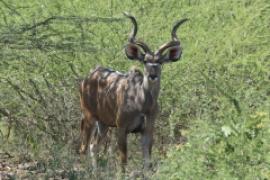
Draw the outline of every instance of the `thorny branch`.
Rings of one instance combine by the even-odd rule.
[[[33,21],[34,23],[30,24],[24,23],[27,22],[23,20],[23,24],[18,24],[11,22],[6,21],[5,25],[1,27],[2,31],[0,35],[0,48],[7,47],[11,49],[22,50],[35,50],[37,49],[44,52],[48,52],[52,50],[56,51],[69,52],[79,52],[90,53],[98,51],[97,47],[93,47],[93,43],[85,41],[86,32],[83,28],[82,23],[98,23],[96,22],[108,23],[119,22],[124,20],[123,18],[113,17],[101,17],[97,16],[91,17],[69,16],[51,16],[37,22]],[[68,35],[54,28],[54,22],[62,22],[66,25],[76,25]],[[23,17],[15,8],[3,0],[0,0],[0,2],[4,5],[3,9],[5,8],[19,16],[23,19]],[[2,13],[6,19],[4,10]],[[78,32],[82,35],[77,36]],[[46,27],[46,29],[42,29],[42,27]],[[31,22],[31,19],[27,21]]]
[[[11,80],[7,79],[6,80],[11,87],[19,94],[23,101],[24,99],[25,101],[25,96],[23,96],[23,94],[26,95],[31,99],[35,101],[37,101],[39,100],[32,95],[33,94],[28,93],[22,89],[17,85],[12,82]]]
[[[44,20],[34,24],[35,25],[27,25],[24,27],[22,29],[21,33],[34,29],[40,26],[44,26],[47,25],[53,21],[78,21],[82,23],[83,22],[103,22],[105,23],[118,22],[123,20],[123,18],[107,17],[92,17],[86,18],[88,17],[70,16],[66,17],[62,16],[53,16]]]
[[[79,72],[76,66],[64,58],[60,58],[62,55],[73,55],[78,52],[89,53],[96,52],[100,49],[95,47],[95,43],[90,39],[95,35],[89,26],[95,23],[104,23],[108,24],[116,22],[120,22],[124,20],[123,18],[113,17],[98,17],[62,16],[54,16],[46,17],[37,21],[33,18],[29,17],[24,20],[24,15],[17,7],[5,0],[0,0],[0,14],[4,20],[0,27],[0,58],[4,59],[0,64],[4,67],[10,67],[11,61],[15,61],[22,60],[26,63],[27,67],[36,67],[40,68],[44,65],[35,64],[35,57],[29,58],[28,54],[40,52],[53,62],[55,57],[60,59],[59,63],[68,65],[74,76],[74,81],[79,80]],[[9,78],[9,75],[1,80],[0,83],[6,86],[17,94],[18,106],[22,103],[27,105],[22,106],[20,110],[13,112],[12,117],[10,112],[5,110],[5,108],[14,108],[13,104],[7,105],[0,110],[0,115],[10,118],[10,123],[8,133],[8,137],[12,128],[20,129],[26,128],[30,130],[34,128],[49,135],[56,141],[60,138],[67,138],[66,131],[64,136],[58,138],[59,127],[63,127],[63,131],[67,123],[76,124],[78,122],[72,122],[71,116],[67,111],[68,107],[72,106],[69,102],[70,97],[66,97],[65,91],[58,90],[62,88],[70,87],[64,79],[56,82],[50,78],[51,76],[58,77],[56,72],[50,72],[47,80],[47,75],[43,74],[43,78],[40,82],[32,78],[27,78],[26,82],[27,86],[20,86],[23,82],[13,81],[13,78]],[[12,18],[10,14],[16,15],[16,19]],[[62,24],[69,29],[63,29]],[[60,86],[56,83],[62,83]],[[18,17],[20,18],[18,22]]]

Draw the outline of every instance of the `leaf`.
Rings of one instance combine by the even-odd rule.
[[[230,136],[232,133],[232,129],[228,126],[222,126],[222,128],[221,129],[225,136],[226,137]]]

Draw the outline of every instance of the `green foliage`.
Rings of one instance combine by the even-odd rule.
[[[200,12],[200,25],[196,25],[193,32],[201,35],[195,35],[198,46],[188,49],[186,53],[194,53],[187,56],[190,64],[186,68],[192,71],[192,75],[188,74],[183,75],[183,79],[172,84],[183,90],[168,98],[175,102],[174,96],[179,98],[178,106],[188,103],[188,110],[194,109],[195,116],[190,123],[190,130],[188,134],[188,142],[184,147],[177,145],[172,147],[168,153],[167,158],[161,163],[154,178],[160,179],[270,179],[269,152],[269,123],[270,119],[269,110],[269,64],[269,51],[266,46],[270,44],[269,32],[270,8],[265,1],[243,1],[217,2],[210,2],[202,4],[198,7],[192,6],[193,12],[199,9],[204,12]],[[178,111],[183,112],[187,108],[180,107]]]
[[[139,27],[138,38],[143,39],[153,50],[170,40],[170,32],[173,22],[184,17],[191,20],[181,27],[178,32],[183,48],[183,56],[180,62],[164,65],[160,97],[161,113],[157,121],[153,157],[157,170],[152,179],[270,179],[269,129],[270,111],[270,56],[269,52],[270,42],[270,7],[267,0],[219,0],[199,0],[123,1],[115,0],[97,1],[89,0],[63,1],[35,0],[22,1],[14,0],[6,1],[0,0],[0,15],[0,151],[9,151],[13,154],[26,154],[45,163],[45,165],[53,169],[64,168],[70,178],[93,178],[91,167],[88,174],[75,174],[73,164],[78,161],[77,148],[79,133],[80,114],[78,92],[78,81],[98,64],[125,72],[134,62],[127,61],[123,51],[123,46],[126,42],[131,27],[129,22],[122,14],[125,10],[137,16]],[[128,167],[129,171],[140,168],[141,161],[140,147],[129,142],[130,161]],[[100,178],[116,177],[114,160],[103,158],[100,162],[102,171]],[[178,127],[184,127],[188,142],[184,145],[178,145],[177,135],[183,130]],[[89,166],[89,159],[82,163],[85,168]],[[163,158],[164,150],[167,156]],[[129,139],[135,141],[136,137]]]
[[[197,128],[192,128],[189,138],[189,142],[184,146],[175,146],[171,148],[166,159],[161,164],[155,176],[157,178],[164,179],[165,177],[169,179],[221,179],[267,179],[270,177],[269,160],[269,139],[270,135],[269,128],[269,114],[262,112],[258,112],[253,115],[247,116],[241,116],[235,115],[236,121],[240,121],[235,124],[220,126],[213,125],[201,120],[196,122]],[[230,123],[231,119],[226,119],[226,123]]]

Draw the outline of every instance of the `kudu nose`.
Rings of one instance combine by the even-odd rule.
[[[158,80],[158,76],[156,75],[149,75],[149,80],[154,81]]]

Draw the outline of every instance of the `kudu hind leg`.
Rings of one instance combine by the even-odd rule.
[[[79,154],[85,154],[87,150],[89,143],[93,128],[94,128],[95,122],[95,121],[92,116],[88,113],[89,114],[84,113],[82,116],[81,122],[80,135],[80,139],[81,143],[79,152],[81,153]]]
[[[100,146],[105,140],[107,136],[108,128],[109,127],[105,125],[97,121],[96,120],[95,126],[92,132],[90,144],[90,153],[92,160],[92,165],[96,170],[97,166],[97,159],[99,151]]]

